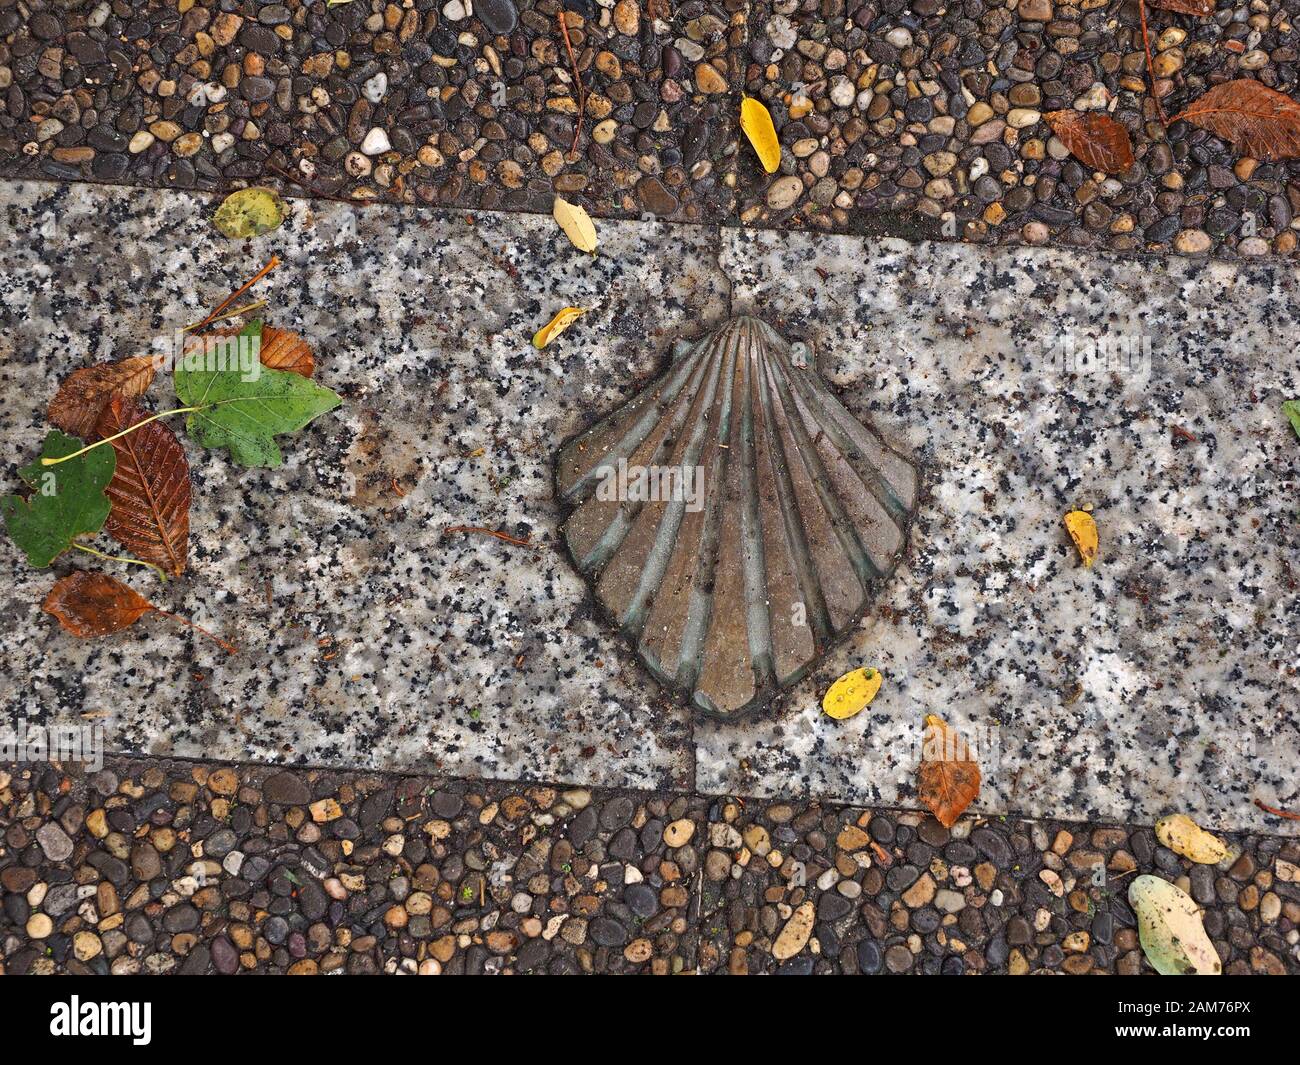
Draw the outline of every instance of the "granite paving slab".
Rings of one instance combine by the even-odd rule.
[[[577,252],[549,218],[313,207],[300,200],[282,231],[246,244],[225,240],[210,227],[211,203],[187,194],[33,183],[5,186],[0,378],[9,401],[0,417],[8,488],[45,436],[44,411],[60,377],[79,365],[162,346],[277,252],[285,261],[259,287],[277,324],[303,332],[316,346],[319,381],[344,394],[343,407],[284,443],[285,465],[272,471],[234,468],[221,453],[188,446],[194,484],[191,569],[171,586],[116,570],[164,607],[193,618],[242,647],[236,657],[156,616],[117,638],[82,643],[62,633],[38,607],[54,578],[8,547],[2,557],[9,602],[0,637],[4,717],[44,724],[90,720],[105,727],[110,749],[365,766],[422,766],[466,774],[603,780],[656,788],[688,783],[693,760],[685,711],[667,706],[595,622],[581,581],[557,550],[550,464],[554,443],[577,429],[590,408],[612,404],[627,383],[652,372],[665,344],[688,323],[720,313],[725,295],[711,231],[678,228],[665,249],[653,224],[606,228],[599,258]],[[562,344],[539,353],[529,338],[557,309],[570,303],[590,309]],[[491,528],[531,543],[521,548],[482,534],[444,534],[458,524]],[[57,574],[95,560],[63,556]],[[175,404],[159,380],[159,410]]]
[[[1293,351],[1295,271],[1281,264],[1234,265],[1174,260],[1160,273],[1126,261],[1052,252],[603,221],[599,256],[578,254],[546,218],[297,202],[285,229],[243,246],[209,230],[210,202],[187,194],[31,184],[6,187],[5,227],[25,237],[4,252],[4,383],[11,400],[0,419],[11,470],[36,449],[55,377],[86,361],[137,353],[221,297],[275,251],[287,261],[263,285],[277,324],[301,330],[317,344],[321,381],[345,393],[344,406],[289,442],[282,470],[240,471],[194,447],[194,566],[183,583],[149,593],[244,646],[235,658],[155,617],[114,640],[78,645],[38,610],[51,578],[4,554],[15,604],[0,628],[6,718],[104,723],[111,750],[661,787],[693,785],[704,793],[805,795],[861,804],[911,805],[921,715],[938,712],[976,741],[986,780],[979,811],[1145,822],[1174,807],[1219,827],[1259,828],[1251,798],[1290,808],[1299,803],[1295,553],[1298,446],[1279,404],[1300,391]],[[758,313],[790,341],[802,341],[850,411],[922,462],[924,483],[908,556],[849,641],[767,715],[732,725],[698,722],[665,696],[599,615],[560,547],[551,465],[560,443],[661,372],[673,343],[711,331],[732,313]],[[828,680],[863,663],[881,668],[887,683],[867,713],[836,724],[817,705]],[[1082,569],[1060,521],[1075,506],[1092,506],[1101,529],[1101,560]],[[538,353],[528,339],[562,305],[591,308],[560,342]],[[451,525],[476,525],[531,542],[524,548],[476,533],[446,535]]]
[[[965,726],[982,755],[985,806],[1148,822],[1174,808],[1226,827],[1260,823],[1251,798],[1295,808],[1300,800],[1300,588],[1296,580],[1300,446],[1280,407],[1300,390],[1295,351],[1297,275],[1292,267],[1167,260],[1158,271],[1121,259],[1024,249],[992,252],[952,245],[742,231],[729,237],[721,263],[733,281],[735,309],[754,309],[807,345],[852,412],[891,432],[927,469],[928,488],[912,528],[912,552],[863,624],[856,646],[833,652],[792,698],[786,716],[745,727],[697,725],[697,785],[707,791],[826,794],[865,804],[902,802],[912,795],[922,714],[933,713]],[[867,711],[841,724],[822,715],[817,699],[833,677],[860,664],[883,669],[886,688]],[[1089,506],[1101,530],[1101,559],[1083,568],[1062,524],[1065,512]]]

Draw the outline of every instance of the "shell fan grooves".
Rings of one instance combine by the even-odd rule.
[[[904,553],[918,488],[918,468],[850,414],[813,370],[796,364],[789,345],[762,320],[741,316],[699,342],[677,344],[676,357],[664,374],[627,403],[566,444],[557,457],[557,490],[570,511],[562,531],[573,562],[592,584],[596,598],[655,677],[704,712],[733,718],[761,706],[805,675],[827,648],[854,625]]]

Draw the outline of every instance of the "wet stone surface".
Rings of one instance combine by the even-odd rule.
[[[1251,830],[1262,823],[1251,800],[1298,807],[1293,562],[1298,448],[1281,402],[1300,393],[1293,352],[1295,275],[1287,266],[1173,259],[1156,272],[1135,261],[1068,252],[604,220],[596,257],[574,249],[549,217],[293,202],[284,226],[252,243],[213,240],[205,196],[32,182],[12,187],[3,221],[29,238],[0,251],[0,304],[19,325],[0,337],[1,434],[16,464],[37,449],[54,380],[79,365],[165,347],[175,326],[193,321],[275,251],[286,262],[258,285],[274,323],[312,340],[320,382],[345,394],[342,407],[285,442],[282,468],[240,471],[215,450],[187,447],[194,485],[191,567],[180,581],[132,586],[240,647],[236,655],[161,617],[100,640],[74,640],[40,607],[54,579],[79,564],[63,557],[45,572],[5,554],[12,607],[0,629],[0,715],[17,724],[101,724],[112,752],[221,759],[786,797],[800,794],[867,806],[913,806],[920,722],[936,711],[983,750],[979,813],[1149,823],[1175,807],[1213,828]],[[860,623],[770,707],[738,722],[699,720],[649,674],[566,556],[553,465],[559,445],[660,375],[676,340],[692,340],[747,312],[800,344],[851,415],[920,463],[923,477],[908,553]],[[886,679],[870,710],[844,722],[823,714],[820,699],[836,676],[868,664]],[[1102,534],[1098,564],[1082,567],[1061,515],[1091,505]],[[529,338],[563,306],[588,310],[557,343],[539,352]],[[523,545],[449,527],[500,530]],[[162,380],[151,393],[161,411],[171,398]]]
[[[97,2],[69,11],[49,3],[24,20],[16,6],[0,10],[0,174],[220,191],[258,181],[308,194],[509,211],[548,211],[557,192],[604,215],[1007,243],[1248,258],[1295,254],[1300,162],[1239,159],[1231,147],[1183,121],[1162,127],[1150,91],[1133,3],[971,0],[960,5],[842,0],[571,1],[565,23],[586,90],[582,135],[571,157],[579,100],[554,0],[420,0],[405,6],[373,0],[342,5]],[[1243,76],[1296,96],[1296,0],[1261,2],[1199,18],[1152,10],[1150,28],[1165,112],[1172,116],[1215,83]],[[1069,155],[1041,118],[1048,110],[1108,111],[1131,132],[1137,162],[1126,174],[1100,175]],[[736,127],[742,92],[761,99],[772,111],[784,152],[778,173],[765,175]]]
[[[515,0],[420,0],[413,4],[326,4],[105,3],[68,11],[52,7],[25,23],[15,7],[0,12],[0,170],[11,176],[93,180],[218,191],[254,180],[331,196],[489,209],[548,211],[557,192],[604,214],[718,222],[729,214],[735,143],[733,47],[744,34],[744,17],[724,4],[693,0],[656,20],[635,0],[602,6],[587,2],[568,4],[567,33],[585,85],[585,116],[577,153],[571,156],[580,101],[554,0],[517,4]]]
[[[769,105],[783,146],[781,169],[765,175],[751,153],[741,152],[738,211],[745,224],[962,239],[985,243],[1025,243],[1135,251],[1215,252],[1245,258],[1296,251],[1293,211],[1300,202],[1300,163],[1240,160],[1231,147],[1183,121],[1163,129],[1150,94],[1135,4],[1022,0],[1017,6],[976,0],[961,5],[756,0],[751,11],[744,72],[745,91]],[[1172,116],[1211,86],[1236,77],[1252,77],[1284,93],[1295,94],[1297,43],[1293,3],[1261,3],[1198,19],[1152,10],[1149,24],[1166,115]],[[1130,132],[1137,162],[1125,174],[1103,175],[1072,158],[1041,117],[1059,108],[1107,112]]]
[[[110,758],[100,771],[65,771],[47,763],[0,765],[0,967],[2,973],[581,973],[585,972],[708,973],[1149,973],[1125,894],[1132,875],[1151,872],[1183,886],[1205,910],[1204,923],[1228,973],[1300,974],[1300,842],[1262,835],[1230,834],[1234,853],[1220,867],[1196,866],[1157,845],[1150,828],[966,818],[949,830],[920,813],[668,793],[650,794],[575,787]]]

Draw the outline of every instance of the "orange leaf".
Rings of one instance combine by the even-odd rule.
[[[298,334],[264,324],[261,337],[260,354],[260,362],[269,368],[293,372],[307,378],[311,378],[314,371],[314,356],[311,348]]]
[[[1197,16],[1211,16],[1215,11],[1216,0],[1151,0],[1151,6],[1160,9]]]
[[[1094,169],[1112,174],[1123,173],[1133,165],[1134,159],[1129,133],[1125,127],[1109,115],[1099,112],[1086,112],[1067,110],[1059,110],[1048,113],[1044,116],[1053,132],[1078,159]]]
[[[237,653],[237,648],[187,619],[160,609],[125,584],[105,574],[78,570],[57,581],[42,604],[44,610],[54,616],[65,630],[77,637],[96,637],[118,632],[132,625],[144,614],[153,613],[185,625],[214,641],[230,654]]]
[[[101,413],[114,396],[133,398],[142,395],[151,384],[155,371],[154,359],[149,356],[139,356],[114,362],[95,365],[77,370],[65,378],[49,406],[47,416],[56,427],[84,441],[90,439]]]
[[[152,604],[126,585],[107,575],[78,570],[59,580],[44,599],[43,609],[57,618],[64,629],[78,637],[90,637],[106,635],[129,627],[143,615],[156,609]]]
[[[964,741],[937,716],[926,715],[922,759],[918,774],[920,799],[930,809],[941,824],[950,828],[979,793],[981,778],[978,766],[969,756],[969,749]]]
[[[1239,79],[1214,86],[1170,121],[1185,120],[1231,143],[1238,152],[1266,162],[1300,156],[1300,103],[1252,79]]]
[[[113,478],[105,490],[112,504],[104,529],[139,558],[155,564],[175,576],[183,572],[187,562],[191,482],[184,450],[172,431],[161,421],[154,421],[111,442],[118,458]],[[115,397],[101,415],[96,428],[99,436],[105,439],[147,418],[131,401]]]

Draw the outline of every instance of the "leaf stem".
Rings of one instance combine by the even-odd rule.
[[[176,414],[194,412],[204,409],[203,405],[181,407],[157,413],[141,420],[110,436],[83,447],[77,451],[57,458],[42,458],[40,463],[44,466],[52,466],[80,456],[102,445],[123,437],[156,420]]]
[[[563,41],[573,72],[578,92],[578,111],[573,142],[568,156],[572,159],[576,157],[578,145],[582,130],[586,99],[586,91],[573,50],[567,24],[565,11],[562,6],[557,15]]]
[[[162,616],[179,622],[206,636],[220,646],[228,653],[233,655],[238,653],[238,648],[217,636],[206,629],[183,617],[154,607],[155,612]]]
[[[1167,128],[1170,123],[1164,113],[1156,87],[1156,82],[1147,24],[1145,0],[1138,0],[1138,5],[1147,69],[1148,80],[1150,84],[1152,97],[1156,107],[1158,117],[1163,127]]]
[[[214,324],[219,321],[238,316],[266,305],[266,300],[258,300],[242,307],[219,314],[206,320],[206,324]],[[201,328],[205,322],[189,324],[183,328],[182,332],[189,332]]]
[[[1254,805],[1266,813],[1280,818],[1292,820],[1300,820],[1300,813],[1296,813],[1291,811],[1267,805],[1257,798],[1253,799]]]
[[[251,278],[227,297],[204,319],[193,328],[196,332],[205,328],[213,322],[237,299],[253,285],[273,269],[282,263],[278,256],[272,255],[271,259]]]
[[[536,546],[533,542],[515,537],[498,530],[477,526],[454,525],[447,527],[444,531],[444,535],[458,534],[478,534],[490,536],[519,547],[531,547]]]
[[[70,546],[104,560],[140,565],[153,570],[165,584],[168,578],[164,570],[152,563],[127,556],[110,555],[92,548],[73,540]]]

